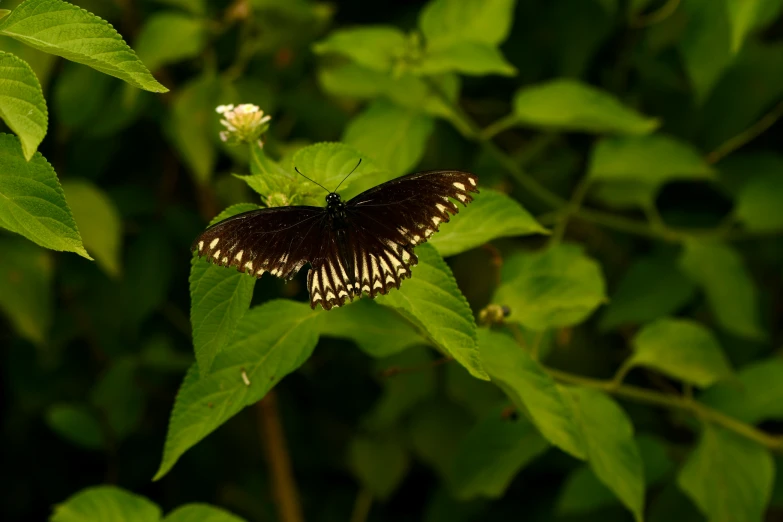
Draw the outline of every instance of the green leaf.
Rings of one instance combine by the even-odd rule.
[[[620,210],[645,209],[655,208],[655,201],[660,188],[650,183],[635,181],[611,181],[613,182],[597,183],[590,187],[590,198],[612,208]]]
[[[732,59],[730,24],[725,2],[710,0],[690,0],[682,6],[688,21],[683,37],[679,41],[679,50],[682,55],[686,71],[694,88],[697,102],[704,102]]]
[[[434,398],[415,409],[407,423],[410,442],[416,458],[431,467],[444,482],[451,476],[453,461],[459,445],[474,424],[470,416],[461,408],[441,398]],[[466,377],[475,382],[484,383],[471,377],[465,372]],[[458,365],[450,365],[458,369]]]
[[[96,261],[107,274],[113,277],[119,276],[121,269],[121,259],[122,223],[119,213],[110,198],[100,189],[88,181],[84,180],[71,180],[63,183],[62,187],[82,236],[85,247],[91,251]]]
[[[697,285],[701,286],[706,295],[709,304],[718,322],[728,331],[736,335],[750,339],[761,340],[766,336],[760,323],[757,294],[756,288],[743,263],[741,256],[730,246],[716,242],[690,240],[685,243],[685,248],[680,261],[682,268]]]
[[[315,44],[313,48],[315,53],[320,54],[334,53],[346,56],[358,64],[376,71],[390,71],[396,62],[403,57],[406,51],[406,36],[396,27],[378,25],[346,29],[335,30],[324,40]]]
[[[720,380],[732,377],[732,370],[714,334],[708,329],[694,321],[686,319],[663,318],[645,326],[633,339],[634,352],[627,363],[632,367],[641,366],[657,370],[675,379],[704,388],[708,387]]]
[[[383,392],[370,411],[363,417],[362,424],[368,429],[374,431],[385,431],[390,429],[423,400],[432,395],[435,390],[435,374],[433,369],[426,366],[432,363],[431,352],[423,347],[415,347],[404,351],[378,360],[375,365],[376,372],[383,374],[392,372],[389,376],[382,380]],[[423,371],[407,372],[395,375],[394,370],[404,368],[423,368]]]
[[[283,300],[274,300],[252,309],[241,319],[229,344],[215,357],[210,374],[201,378],[195,364],[187,373],[177,396],[172,413],[160,468],[153,480],[158,480],[166,474],[185,451],[193,446],[245,407],[259,401],[281,378],[295,370],[308,359],[318,339],[318,318],[323,316],[313,311],[306,304]]]
[[[695,296],[695,286],[683,273],[673,259],[658,255],[638,258],[625,273],[601,318],[600,328],[605,331],[627,324],[643,324],[664,316],[673,314],[679,310]]]
[[[510,33],[516,0],[431,0],[421,12],[419,21],[419,25],[427,43],[428,48],[439,48],[446,47],[456,42],[477,42],[497,46],[505,40]]]
[[[406,451],[397,443],[391,440],[362,436],[354,439],[351,444],[349,458],[350,466],[354,474],[364,487],[381,500],[387,500],[399,486],[407,473],[409,466],[409,457]]]
[[[135,45],[138,56],[146,65],[149,69],[154,71],[165,65],[197,57],[201,52],[206,42],[206,36],[204,24],[200,19],[174,11],[156,13],[147,18],[138,36]]]
[[[159,522],[162,515],[161,509],[155,504],[143,497],[114,486],[99,486],[85,489],[68,498],[65,502],[54,507],[50,522],[148,522]]]
[[[417,63],[414,69],[419,74],[431,75],[452,72],[468,75],[481,76],[492,74],[511,76],[515,75],[517,71],[515,67],[505,59],[501,52],[495,47],[485,43],[472,41],[454,42],[448,47],[439,48],[427,52],[421,61]]]
[[[206,504],[193,503],[181,506],[168,514],[163,520],[163,522],[245,522],[245,519],[239,517],[229,512],[217,507]]]
[[[462,365],[475,377],[488,380],[488,376],[483,368],[476,343],[476,327],[472,312],[465,298],[460,291],[448,266],[433,247],[425,244],[420,246],[415,250],[420,262],[412,270],[411,280],[406,280],[399,290],[377,298],[378,303],[395,309],[426,333],[436,345]]]
[[[34,72],[26,62],[9,53],[0,52],[0,108],[0,115],[10,129],[18,135],[21,142],[25,158],[30,161],[47,132],[48,124],[48,112],[41,86]]]
[[[729,22],[731,26],[731,51],[736,54],[741,48],[749,33],[761,22],[764,23],[767,13],[779,12],[780,6],[780,0],[726,0],[726,4]]]
[[[137,383],[138,362],[129,356],[118,360],[103,374],[95,385],[91,393],[91,403],[102,411],[103,417],[111,428],[113,435],[120,440],[133,432],[142,420],[144,405],[144,397]]]
[[[711,522],[761,522],[771,495],[774,478],[774,465],[772,457],[764,447],[737,434],[707,423],[704,429],[699,443],[684,465],[678,477],[678,484]]]
[[[477,247],[498,238],[520,236],[534,234],[548,234],[549,232],[534,219],[517,201],[502,193],[489,189],[482,188],[480,194],[474,196],[474,201],[448,222],[441,224],[439,232],[429,240],[443,257],[455,255]]]
[[[256,279],[238,271],[215,265],[194,255],[191,260],[190,285],[191,306],[190,311],[194,350],[199,371],[203,375],[209,374],[214,359],[228,344],[238,324],[250,306]],[[239,204],[229,207],[212,220],[213,224],[240,213],[257,209],[257,205]]]
[[[483,417],[488,410],[497,405],[505,402],[504,394],[498,387],[491,383],[473,378],[465,369],[458,365],[449,364],[445,368],[445,394],[451,401],[464,407],[475,417]]]
[[[386,357],[398,353],[415,344],[426,344],[426,339],[413,328],[411,324],[389,308],[383,307],[371,300],[361,299],[348,305],[331,310],[328,316],[329,320],[323,322],[321,335],[347,339],[356,343],[364,352],[373,357]]]
[[[503,496],[511,481],[523,468],[549,448],[549,444],[539,433],[533,424],[522,416],[505,417],[501,406],[490,411],[483,420],[476,424],[462,441],[454,460],[451,487],[458,499],[465,500],[477,497],[499,498]]]
[[[52,167],[40,153],[36,153],[29,162],[24,157],[20,143],[15,136],[0,133],[0,226],[23,236],[39,245],[53,250],[74,252],[88,259],[92,259],[85,250],[78,230],[57,177]]]
[[[542,251],[517,253],[505,260],[502,270],[502,283],[497,289],[493,298],[494,303],[509,306],[511,313],[507,320],[520,323],[530,329],[539,330],[576,325],[583,321],[601,304],[606,301],[605,285],[599,264],[584,254],[581,247],[574,244],[560,244]]]
[[[410,108],[404,108],[383,99],[377,99],[351,121],[345,130],[343,140],[374,160],[376,164],[396,175],[401,175],[409,171],[418,164],[424,153],[427,142],[434,127],[434,121],[432,117]]]
[[[514,100],[514,113],[520,124],[531,126],[594,133],[631,134],[649,134],[659,126],[658,120],[646,117],[620,103],[614,96],[596,88],[574,80],[560,79],[521,89],[516,94]]]
[[[762,231],[783,229],[783,207],[779,204],[783,197],[783,171],[760,172],[746,173],[749,178],[744,184],[737,195],[735,210],[735,215],[745,224],[748,229]]]
[[[644,478],[643,465],[639,451],[633,436],[633,425],[625,413],[612,398],[600,391],[585,388],[572,387],[562,390],[569,395],[573,413],[580,426],[590,467],[601,482],[608,487],[631,512],[637,521],[641,521],[644,504]]]
[[[357,191],[357,186],[365,187],[369,182],[373,187],[379,179],[387,180],[391,177],[370,159],[362,156],[361,152],[348,145],[334,142],[324,142],[305,147],[297,151],[293,157],[291,169],[295,166],[305,175],[329,189],[334,190],[351,171],[356,168],[352,175],[346,179],[340,188],[340,192],[344,199],[348,199],[365,188]],[[301,185],[309,192],[322,194],[324,190],[305,180]],[[361,165],[356,166],[361,158]]]
[[[658,134],[652,134],[645,136],[628,136],[607,138],[599,141],[592,152],[588,174],[593,180],[614,182],[631,181],[643,182],[656,188],[674,179],[714,179],[714,171],[702,158],[698,152],[689,145],[670,137]]]
[[[46,410],[46,421],[50,428],[68,441],[88,449],[99,450],[103,448],[105,444],[104,434],[100,423],[93,411],[84,405],[55,403]]]
[[[1,236],[0,242],[0,309],[4,312],[19,335],[37,344],[43,344],[50,328],[53,304],[52,299],[52,280],[53,268],[49,253],[21,238]]]
[[[779,420],[783,419],[783,359],[777,358],[772,358],[756,362],[742,368],[738,373],[736,381],[716,384],[700,396],[701,401],[741,421],[753,424],[772,419]]]
[[[567,397],[564,397],[554,381],[535,360],[509,337],[491,330],[482,328],[479,333],[482,360],[493,382],[500,386],[519,408],[527,412],[536,427],[547,440],[573,456],[581,459],[585,459],[585,450],[579,427],[576,422]]]
[[[106,74],[119,78],[136,87],[153,92],[168,92],[166,88],[157,82],[133,51],[110,24],[89,12],[69,3],[59,0],[26,0],[0,22],[0,34],[9,36],[39,50],[87,65]]]

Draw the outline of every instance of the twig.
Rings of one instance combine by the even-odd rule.
[[[768,113],[746,130],[724,142],[704,158],[710,164],[716,163],[721,159],[727,155],[743,146],[757,137],[774,124],[783,114],[783,100]]]
[[[262,443],[272,479],[272,491],[279,519],[282,522],[303,522],[304,520],[300,503],[298,489],[294,478],[289,455],[277,404],[277,396],[275,390],[270,390],[264,398],[256,404],[257,420],[262,437]]]

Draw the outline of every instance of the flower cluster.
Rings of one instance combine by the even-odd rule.
[[[231,105],[221,105],[216,108],[216,112],[222,116],[221,123],[226,129],[220,132],[220,137],[222,141],[233,144],[244,143],[250,143],[256,140],[268,129],[271,116],[267,115],[257,106],[252,104],[241,104],[237,106]]]

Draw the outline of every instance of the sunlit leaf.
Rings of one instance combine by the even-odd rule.
[[[781,5],[780,0],[726,0],[726,5],[729,17],[728,16],[731,27],[731,49],[733,53],[737,53],[740,49],[749,33],[760,24],[767,22],[772,18],[780,11]]]
[[[204,25],[202,20],[181,13],[173,12],[159,12],[147,18],[135,42],[136,51],[139,57],[150,70],[154,71],[165,65],[197,57],[202,50],[206,42],[206,34]]]
[[[517,253],[504,261],[502,272],[502,283],[495,293],[492,302],[510,307],[509,321],[519,322],[527,328],[538,330],[575,325],[583,321],[601,304],[606,301],[604,281],[599,264],[585,255],[580,246],[573,244],[561,244],[541,251]]]
[[[240,321],[228,346],[215,357],[210,374],[201,378],[195,364],[187,373],[179,391],[172,412],[161,465],[154,479],[159,479],[167,473],[183,453],[201,440],[246,406],[257,402],[278,382],[305,362],[312,352],[318,339],[318,318],[323,315],[313,311],[305,304],[282,300],[275,300],[250,310]]]
[[[507,37],[511,29],[516,0],[431,0],[420,13],[419,24],[429,48],[441,48],[449,46],[453,43],[465,41],[482,43],[495,46],[503,42]]]
[[[779,204],[783,197],[783,170],[775,171],[747,173],[749,178],[737,195],[735,213],[739,219],[743,221],[747,228],[754,230],[770,230],[783,229],[783,206]]]
[[[392,440],[362,436],[354,439],[351,444],[349,458],[350,466],[354,474],[367,490],[380,499],[385,500],[396,490],[406,475],[409,465],[409,458],[404,448]]]
[[[743,422],[754,423],[772,419],[779,420],[783,419],[783,365],[783,358],[770,358],[743,367],[738,373],[736,381],[720,383],[712,387],[700,396],[701,401]]]
[[[705,101],[716,83],[732,60],[730,22],[725,2],[717,2],[713,0],[690,0],[682,5],[688,20],[683,37],[679,41],[679,49],[683,57],[686,71],[693,86],[697,100],[701,102]]]
[[[765,447],[738,434],[707,423],[704,428],[700,441],[684,465],[678,477],[678,484],[710,521],[723,522],[740,522],[761,521],[770,498],[774,479],[774,464],[771,456]]]
[[[461,74],[479,76],[494,74],[509,76],[516,74],[516,68],[510,63],[505,58],[497,48],[486,43],[471,41],[454,42],[447,47],[439,48],[426,53],[421,62],[417,63],[415,69],[416,73],[429,75],[456,72]]]
[[[0,242],[0,309],[10,319],[10,323],[21,336],[33,342],[41,344],[46,340],[50,326],[53,308],[51,283],[53,268],[49,253],[21,238],[2,236]]]
[[[514,100],[514,113],[520,124],[528,126],[596,133],[631,134],[646,134],[656,129],[660,123],[655,119],[648,118],[625,106],[612,95],[589,85],[574,80],[560,79],[520,89],[516,94]]]
[[[429,116],[414,109],[400,107],[385,100],[380,99],[373,102],[361,113],[354,118],[346,128],[343,137],[344,141],[374,160],[376,164],[396,175],[401,175],[410,171],[420,160],[424,153],[425,147],[434,127],[434,120]]]
[[[503,416],[503,407],[491,409],[484,419],[474,426],[461,443],[455,458],[451,486],[457,498],[468,499],[480,496],[495,498],[503,496],[511,481],[518,472],[550,447],[548,443],[529,420],[522,416],[510,417]]]
[[[462,210],[447,223],[440,224],[439,232],[429,239],[442,256],[456,255],[501,237],[510,237],[534,234],[548,234],[547,230],[536,221],[525,208],[509,196],[491,189],[481,188],[481,193],[474,196],[474,200],[467,208]]]
[[[67,180],[62,186],[64,192],[82,236],[84,246],[91,252],[96,261],[107,274],[114,277],[119,276],[121,269],[121,260],[122,224],[120,215],[111,199],[99,188],[85,180]]]
[[[46,421],[51,429],[67,440],[84,448],[95,450],[101,450],[105,444],[105,437],[99,420],[95,412],[85,405],[57,403],[50,406],[46,412]]]
[[[492,381],[500,386],[522,410],[528,413],[534,424],[545,438],[568,453],[578,458],[586,458],[585,449],[580,430],[570,406],[568,397],[564,397],[552,378],[546,373],[540,364],[533,360],[527,352],[507,336],[484,328],[478,330],[482,359]]]
[[[449,267],[432,246],[424,244],[415,249],[420,262],[412,268],[412,277],[404,282],[399,290],[393,290],[387,295],[376,298],[380,304],[394,308],[428,334],[431,339],[447,354],[451,356],[477,378],[488,380],[487,374],[483,369],[476,341],[476,327],[474,317],[466,300],[459,289]]]
[[[680,262],[682,267],[692,280],[701,287],[718,322],[728,331],[737,335],[751,339],[763,339],[766,335],[761,327],[760,322],[756,287],[747,270],[740,255],[730,246],[716,242],[691,240],[686,243]]]
[[[53,250],[74,252],[88,259],[92,259],[84,249],[79,232],[56,175],[51,165],[38,153],[28,162],[23,155],[20,143],[16,137],[6,134],[0,134],[0,226],[24,236],[39,245]]]
[[[27,160],[31,159],[46,134],[48,126],[48,111],[41,87],[35,74],[27,63],[13,55],[5,52],[0,52],[0,115],[10,129],[18,135],[21,142],[24,155]]]
[[[61,0],[26,0],[0,22],[0,34],[12,37],[36,49],[87,65],[106,74],[119,78],[139,88],[154,92],[167,92],[168,90],[154,79],[148,70],[113,27],[104,20],[85,10]]]
[[[163,520],[163,522],[245,522],[245,519],[239,517],[229,512],[217,507],[205,504],[188,504],[171,511]]]
[[[314,45],[314,51],[319,54],[333,53],[345,56],[365,67],[380,71],[390,71],[396,60],[404,56],[406,45],[406,37],[399,29],[389,26],[368,26],[359,28],[341,29],[331,32],[327,38]]]
[[[82,490],[69,498],[64,502],[55,506],[49,522],[124,522],[128,521],[137,522],[160,522],[162,514],[161,509],[154,503],[143,497],[114,486],[99,486]]]
[[[340,188],[340,194],[345,200],[359,192],[377,184],[390,178],[390,174],[353,147],[345,144],[334,142],[324,142],[305,147],[297,151],[293,157],[291,171],[295,166],[306,176],[319,183],[331,191],[335,189],[355,167],[357,169],[345,181]],[[302,185],[310,192],[325,194],[323,189],[305,180]]]

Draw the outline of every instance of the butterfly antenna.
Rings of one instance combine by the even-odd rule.
[[[352,171],[344,178],[343,179],[334,191],[334,192],[338,192],[337,191],[344,181],[358,168],[362,161],[361,157],[359,160],[359,161]]]
[[[331,193],[331,191],[319,183],[311,179],[300,172],[296,166],[294,170],[306,179],[322,188],[328,192]]]

